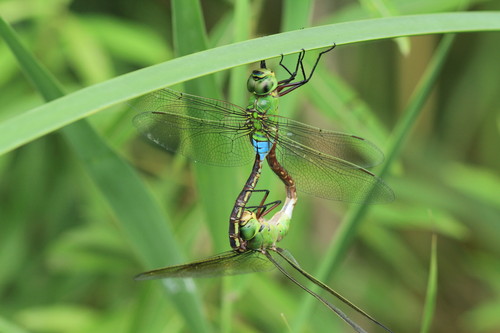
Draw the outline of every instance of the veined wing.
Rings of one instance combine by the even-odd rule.
[[[374,144],[367,140],[357,136],[323,129],[304,124],[282,116],[269,116],[269,121],[273,122],[278,129],[278,136],[284,136],[289,139],[327,155],[347,161],[357,166],[369,168],[379,164],[383,161],[384,156],[381,150]]]
[[[296,183],[297,189],[316,196],[334,200],[359,203],[366,201],[373,203],[382,203],[394,200],[394,193],[384,181],[370,172],[362,168],[344,160],[318,151],[304,145],[285,136],[278,136],[276,148],[277,158],[282,167],[289,172]]]
[[[245,109],[237,105],[225,101],[197,96],[179,92],[167,88],[154,91],[136,99],[132,104],[134,108],[143,111],[157,111],[189,116],[204,119],[215,120],[246,119],[247,113]]]
[[[212,165],[229,166],[236,166],[248,163],[254,158],[254,151],[249,139],[250,129],[243,124],[241,120],[232,118],[227,120],[212,120],[165,112],[152,111],[154,112],[144,112],[134,117],[133,123],[141,134],[169,151],[177,152],[193,160]]]
[[[142,273],[135,277],[136,280],[146,280],[170,278],[185,278],[212,277],[241,274],[272,270],[274,267],[264,255],[257,251],[250,250],[245,252],[230,251],[226,252],[200,260],[185,264],[166,267]]]
[[[242,165],[250,162],[254,155],[248,136],[251,130],[246,123],[247,117],[246,110],[236,105],[220,100],[206,98],[178,92],[168,89],[161,89],[139,98],[132,103],[134,108],[144,112],[134,117],[134,124],[144,136],[168,150],[179,153],[193,160],[212,165],[227,166],[233,166]]]

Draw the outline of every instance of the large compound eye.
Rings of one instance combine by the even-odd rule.
[[[247,80],[247,87],[248,91],[257,95],[266,95],[270,93],[276,89],[278,85],[274,72],[270,70],[262,68],[258,70],[254,70]]]
[[[255,92],[257,95],[261,95],[268,94],[270,91],[272,87],[268,79],[265,79],[261,81],[255,83]]]
[[[252,93],[256,92],[255,91],[255,80],[253,76],[254,75],[250,75],[250,76],[247,81],[247,90]]]
[[[239,231],[242,239],[247,241],[253,239],[258,233],[260,228],[260,224],[255,214],[247,210],[246,209],[243,213],[239,223]]]
[[[274,90],[275,90],[277,86],[277,82],[275,77],[274,76],[267,76],[257,81],[255,81],[254,86],[254,90],[255,94],[260,95],[265,95],[270,93]]]

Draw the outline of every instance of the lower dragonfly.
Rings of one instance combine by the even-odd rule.
[[[215,277],[267,271],[277,268],[285,277],[317,299],[329,309],[335,313],[358,333],[367,333],[364,329],[350,318],[341,310],[297,280],[292,274],[280,261],[284,262],[301,275],[330,295],[341,301],[360,314],[388,332],[392,331],[348,300],[343,296],[301,268],[296,260],[289,251],[275,246],[287,233],[295,204],[296,198],[288,196],[281,210],[267,220],[264,217],[281,203],[280,200],[265,204],[269,190],[247,190],[250,195],[256,192],[264,192],[264,198],[258,206],[249,206],[244,209],[239,225],[240,235],[246,245],[246,249],[241,251],[232,250],[203,259],[185,264],[166,267],[142,273],[136,276],[135,280],[147,280],[173,278],[184,278]]]

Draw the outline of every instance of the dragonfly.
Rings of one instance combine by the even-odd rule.
[[[251,96],[245,108],[225,101],[197,96],[179,92],[166,88],[152,92],[140,98],[134,103],[134,107],[143,112],[135,116],[133,122],[140,133],[167,150],[179,153],[194,161],[216,166],[237,166],[250,163],[256,153],[262,162],[265,158],[278,177],[283,169],[293,176],[294,184],[298,190],[320,197],[335,200],[360,203],[365,202],[377,203],[390,202],[395,198],[393,192],[384,181],[366,169],[382,163],[383,153],[376,145],[358,136],[317,128],[279,115],[279,99],[310,81],[322,55],[332,50],[336,44],[319,54],[308,76],[303,65],[305,50],[300,51],[294,70],[288,69],[283,63],[283,54],[279,64],[290,76],[279,82],[274,72],[267,68],[265,59],[261,61],[259,69],[253,70],[247,81],[247,88]],[[302,80],[296,79],[301,75]]]
[[[320,53],[310,73],[307,77],[303,66],[304,50],[300,53],[294,73],[282,65],[283,55],[279,64],[291,75],[287,80],[277,81],[274,72],[266,68],[265,61],[261,61],[261,68],[253,71],[247,82],[247,88],[252,94],[246,109],[226,102],[177,92],[169,89],[160,90],[144,97],[141,106],[147,110],[134,118],[135,125],[143,135],[170,151],[178,152],[191,159],[209,164],[231,166],[245,163],[255,156],[252,172],[237,199],[231,214],[229,233],[233,250],[191,263],[163,268],[140,274],[135,279],[142,280],[166,278],[207,277],[248,273],[278,268],[286,277],[319,300],[358,332],[366,332],[331,303],[296,280],[286,268],[275,259],[275,255],[306,278],[389,332],[387,328],[351,303],[345,298],[303,270],[289,252],[276,246],[288,231],[292,212],[297,200],[295,176],[299,179],[299,188],[304,191],[331,199],[355,202],[361,202],[360,196],[368,196],[372,202],[387,202],[393,199],[393,192],[382,180],[363,168],[373,166],[381,162],[383,155],[375,145],[357,136],[323,130],[306,125],[278,115],[278,98],[298,88],[310,80],[322,54],[334,49],[335,45],[329,49]],[[269,166],[285,184],[287,197],[282,209],[268,221],[264,219],[265,215],[282,202],[264,204],[269,190],[260,206],[246,207],[251,195],[256,192],[255,188],[261,173],[264,158],[268,161]],[[325,191],[327,185],[319,184],[323,180],[338,189]],[[293,83],[300,69],[303,80]],[[294,170],[293,179],[287,169]],[[318,184],[318,190],[308,183]]]
[[[186,278],[215,277],[267,271],[277,268],[285,277],[320,301],[324,305],[336,314],[357,332],[367,333],[362,327],[351,319],[341,310],[326,299],[303,284],[292,275],[294,271],[322,289],[326,293],[336,298],[369,320],[387,331],[392,332],[388,328],[337,292],[301,268],[299,264],[290,252],[277,246],[277,244],[287,233],[296,201],[296,197],[287,196],[282,208],[267,221],[264,217],[282,202],[276,201],[265,204],[269,190],[249,190],[251,194],[258,192],[264,192],[264,198],[258,206],[250,206],[246,207],[240,220],[240,232],[242,239],[247,243],[244,251],[233,250],[218,254],[210,257],[185,264],[170,266],[142,273],[136,276],[135,280],[147,280],[173,278]]]

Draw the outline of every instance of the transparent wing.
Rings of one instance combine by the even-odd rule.
[[[268,271],[274,268],[273,264],[260,252],[250,250],[245,252],[229,251],[204,259],[185,264],[166,267],[142,273],[135,277],[136,280],[146,280],[170,278],[185,278],[212,277],[243,274],[264,271]]]
[[[145,112],[138,115],[133,120],[134,124],[141,134],[169,151],[177,152],[193,160],[213,165],[232,166],[242,165],[251,161],[254,155],[252,146],[249,139],[251,128],[246,124],[247,114],[245,110],[233,104],[218,100],[205,98],[173,91],[169,89],[163,89],[152,93],[140,98],[133,103],[134,108]]]
[[[288,171],[296,183],[297,189],[313,195],[329,199],[357,203],[362,202],[366,199],[372,203],[380,203],[394,201],[394,193],[384,181],[370,172],[358,166],[337,157],[331,156],[306,146],[285,136],[278,136],[276,145],[277,159],[284,169]]]
[[[278,130],[278,136],[282,136],[315,150],[323,154],[347,161],[357,166],[369,168],[379,164],[383,161],[384,156],[381,150],[375,145],[367,140],[357,136],[323,129],[311,126],[280,116],[270,116],[269,121],[274,123]]]
[[[162,89],[154,91],[139,98],[133,102],[133,106],[138,109],[144,111],[167,111],[170,113],[212,120],[224,120],[230,118],[240,119],[246,117],[247,113],[245,109],[236,105],[225,101],[197,96],[179,92],[169,89]]]

